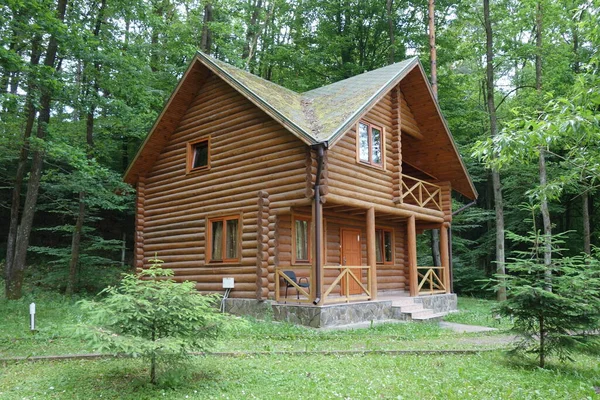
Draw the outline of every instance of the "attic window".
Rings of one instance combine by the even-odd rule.
[[[207,169],[210,168],[210,137],[199,140],[187,143],[187,164],[186,169],[187,173],[194,171]]]
[[[377,126],[361,120],[358,125],[357,146],[357,158],[359,162],[374,166],[381,167],[383,166],[383,160],[384,156],[382,143],[383,139],[383,129]]]

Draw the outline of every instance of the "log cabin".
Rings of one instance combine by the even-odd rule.
[[[367,304],[390,298],[390,293],[414,299],[451,293],[451,277],[449,231],[452,220],[451,190],[473,200],[477,194],[420,64],[416,57],[300,94],[263,79],[199,52],[190,64],[126,172],[123,179],[137,188],[135,258],[136,268],[145,268],[155,255],[174,271],[176,281],[193,280],[199,292],[223,292],[223,278],[235,278],[229,299],[309,307],[318,314],[331,304]],[[441,266],[417,266],[417,235],[425,229],[439,229]]]

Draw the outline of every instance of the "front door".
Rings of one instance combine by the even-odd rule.
[[[341,229],[342,259],[342,265],[347,266],[358,266],[362,265],[361,244],[360,238],[361,232],[360,230],[352,229]],[[349,294],[361,294],[362,290],[359,284],[352,277],[346,277],[342,282],[342,287],[341,294],[345,296],[345,288],[347,283],[349,286]],[[362,281],[361,274],[362,276],[361,269],[353,269],[351,270],[358,279]]]

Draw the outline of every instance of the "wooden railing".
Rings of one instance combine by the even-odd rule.
[[[440,187],[434,184],[403,174],[402,175],[402,191],[401,202],[405,204],[410,204],[425,208],[429,208],[435,210],[442,211],[442,192]]]
[[[444,267],[440,266],[436,267],[430,267],[426,266],[422,267],[417,267],[418,275],[418,286],[417,293],[420,295],[427,294],[431,295],[433,294],[446,293],[446,287],[444,283]]]
[[[299,303],[310,303],[312,300],[311,294],[312,288],[312,267],[308,265],[305,267],[300,267],[288,268],[284,270],[280,269],[276,269],[275,290],[276,301],[280,302],[281,298],[280,290],[285,290],[286,285],[289,285],[288,290],[288,297],[284,300]],[[303,274],[303,279],[308,279],[309,287],[307,288],[302,287],[288,277],[284,272],[287,271],[294,271],[298,277],[298,270],[308,270],[308,276],[305,278]],[[300,277],[296,278],[299,282]],[[284,286],[280,286],[282,282]],[[298,299],[298,294],[300,298]]]
[[[323,295],[323,302],[326,304],[355,301],[358,300],[369,300],[371,297],[370,287],[371,289],[371,271],[369,266],[323,266],[324,270],[339,270],[339,274],[329,286]],[[357,284],[360,289],[361,293],[353,294],[350,293],[350,287],[351,283]],[[339,297],[329,296],[338,285],[341,289],[339,293]],[[362,281],[363,270],[367,270],[367,281],[365,286]],[[359,276],[355,275],[355,270],[360,270]]]

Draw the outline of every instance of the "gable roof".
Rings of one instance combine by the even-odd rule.
[[[451,135],[443,118],[437,102],[433,99],[429,85],[422,67],[417,57],[412,58],[303,93],[297,93],[211,57],[203,53],[198,52],[149,133],[133,161],[124,176],[125,182],[134,183],[141,172],[148,170],[168,139],[168,132],[175,130],[172,124],[178,122],[185,111],[185,103],[189,103],[208,74],[212,72],[225,81],[305,143],[311,145],[322,143],[330,147],[387,93],[412,71],[418,70],[424,79],[425,89],[433,101],[436,113],[442,121],[445,136],[449,139],[466,184],[454,187],[461,193],[470,198],[475,198],[477,194],[459,155]]]

